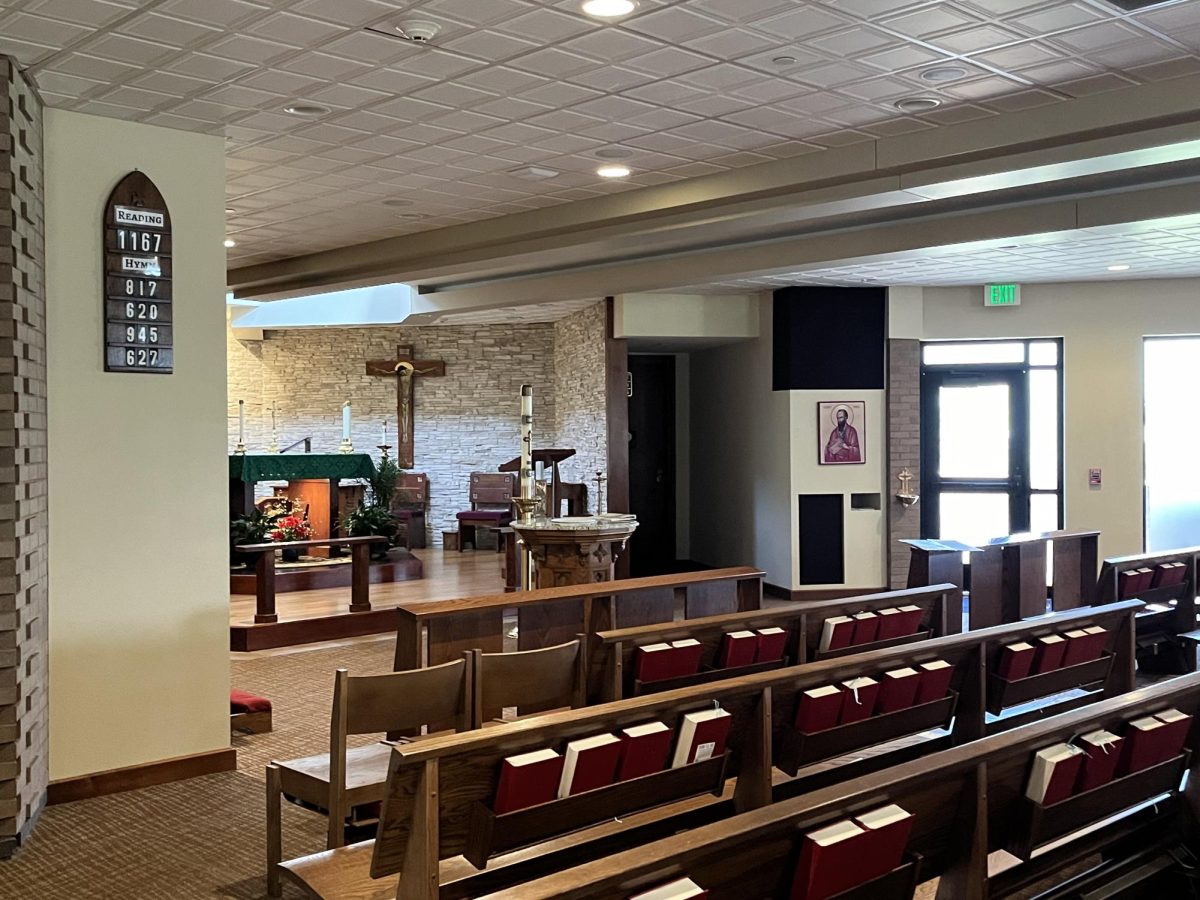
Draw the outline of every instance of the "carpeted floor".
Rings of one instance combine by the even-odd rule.
[[[238,659],[231,664],[233,685],[272,698],[275,730],[270,734],[234,738],[239,770],[45,809],[30,842],[9,861],[0,862],[0,900],[56,900],[60,898],[103,898],[107,900],[177,900],[218,897],[246,900],[265,897],[264,765],[273,758],[290,758],[326,751],[334,669],[343,665],[356,675],[391,671],[394,640],[384,637],[376,641],[270,657]],[[283,812],[284,858],[322,849],[324,839],[324,818],[286,805]],[[300,892],[285,886],[285,897],[300,897]]]

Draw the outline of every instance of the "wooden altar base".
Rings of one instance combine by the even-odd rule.
[[[376,582],[372,571],[371,612],[349,613],[350,588],[338,586],[295,590],[285,594],[278,588],[276,602],[279,622],[268,624],[254,624],[255,601],[252,574],[250,594],[230,593],[230,650],[240,652],[263,650],[379,634],[394,634],[398,626],[394,607],[400,602],[415,602],[503,592],[504,581],[498,555],[492,551],[447,554],[440,548],[418,549],[411,555],[415,563],[423,568],[424,576],[402,580]],[[281,566],[277,572],[277,586],[285,572],[292,571]]]

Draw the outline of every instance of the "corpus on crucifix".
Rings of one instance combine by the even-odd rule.
[[[397,380],[397,448],[396,463],[401,469],[411,469],[414,464],[414,446],[413,439],[414,417],[413,411],[414,381],[416,377],[440,377],[445,375],[445,362],[415,359],[414,347],[408,346],[397,346],[397,359],[370,361],[366,362],[366,374],[389,377],[395,376]]]

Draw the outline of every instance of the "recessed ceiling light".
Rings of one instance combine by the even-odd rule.
[[[582,4],[582,9],[585,14],[600,18],[615,18],[631,14],[637,7],[637,0],[586,0]]]
[[[939,107],[942,103],[940,99],[932,97],[914,97],[900,100],[895,103],[896,108],[903,112],[910,113],[914,113],[925,112]]]
[[[317,104],[297,102],[289,104],[284,107],[284,111],[291,115],[303,117],[316,117],[330,113],[330,108]]]
[[[920,77],[924,80],[933,83],[945,83],[958,80],[967,76],[969,72],[965,67],[959,66],[939,66],[925,70],[920,73]]]
[[[600,167],[597,171],[597,175],[606,178],[612,179],[628,177],[632,172],[628,167],[619,165],[610,165]]]
[[[397,218],[401,220],[418,220],[426,218],[426,215],[415,213],[405,213],[397,215]]]
[[[390,198],[382,201],[382,205],[393,208],[410,206],[414,204],[414,200],[403,198]]]
[[[775,65],[781,67],[785,67],[793,65],[797,63],[797,57],[786,55],[782,55],[777,57],[772,58],[771,62]]]
[[[630,158],[634,155],[633,151],[623,147],[607,147],[596,150],[594,156],[605,159],[623,159]]]
[[[224,239],[224,246],[227,248],[231,248],[236,246],[236,241],[229,239]]]
[[[1131,267],[1127,264],[1116,264],[1108,267],[1108,271],[1113,272],[1121,272],[1129,270]]]

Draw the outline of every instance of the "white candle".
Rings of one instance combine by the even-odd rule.
[[[522,385],[521,392],[521,439],[520,462],[520,493],[523,498],[532,499],[535,495],[533,483],[532,450],[533,402],[533,389],[531,385]]]
[[[387,445],[387,420],[385,419],[382,426],[381,433],[381,446]]]
[[[273,402],[271,413],[272,411],[272,427],[273,433],[276,429],[276,408]]]
[[[349,441],[351,432],[351,401],[345,401],[343,408],[343,441]]]
[[[535,479],[539,481],[543,480],[544,472],[544,464],[539,460],[535,465]]]
[[[238,400],[238,407],[239,433],[239,443],[244,443],[244,400]]]

